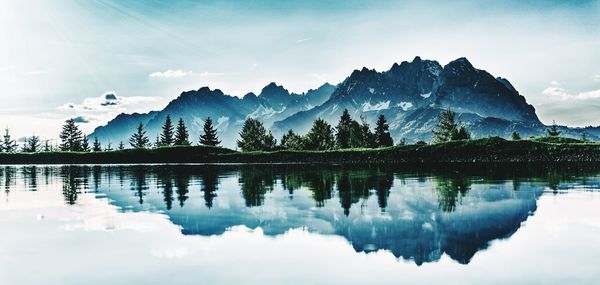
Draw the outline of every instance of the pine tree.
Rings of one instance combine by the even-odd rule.
[[[377,147],[384,147],[393,146],[393,140],[389,132],[389,127],[383,114],[381,114],[378,118],[376,125],[375,132],[375,143]]]
[[[167,115],[165,122],[162,128],[162,132],[160,136],[160,145],[163,146],[170,146],[173,144],[174,140],[173,135],[174,137],[174,127],[173,127],[170,115]]]
[[[466,128],[466,127],[461,125],[461,126],[456,129],[453,130],[451,136],[451,140],[468,140],[471,138],[471,134],[470,133]]]
[[[156,138],[155,142],[153,146],[155,147],[153,148],[157,148],[161,146],[159,135],[157,135]]]
[[[109,139],[107,146],[104,150],[104,151],[109,152],[109,151],[113,151],[112,144],[112,143]]]
[[[304,149],[304,141],[302,137],[294,133],[292,129],[290,129],[286,135],[285,133],[282,137],[280,144],[283,149],[294,150],[300,150]]]
[[[120,141],[118,148],[118,150],[122,151],[123,149],[124,151],[125,147],[122,141]]]
[[[60,146],[61,151],[81,151],[82,149],[83,135],[75,123],[74,119],[68,119],[65,123],[59,136],[62,142]]]
[[[52,150],[52,148],[49,142],[49,140],[45,140],[44,145],[43,151],[46,152],[51,152]]]
[[[189,138],[189,133],[182,118],[180,118],[178,124],[175,135],[174,144],[174,145],[181,146],[188,146],[190,145]]]
[[[353,138],[352,147],[366,148],[370,148],[375,146],[375,134],[371,133],[370,126],[365,119],[361,117],[362,122],[360,125],[357,123],[353,124],[353,129],[351,133]]]
[[[200,141],[199,141],[201,145],[212,146],[217,146],[222,142],[218,140],[217,133],[216,129],[214,129],[211,118],[209,117],[208,117],[205,122],[203,129],[203,133],[200,137]]]
[[[450,110],[445,110],[440,113],[438,117],[438,123],[435,128],[432,132],[433,136],[433,143],[437,143],[449,141],[452,139],[452,133],[457,127],[455,120],[455,113]]]
[[[83,137],[81,147],[81,151],[88,152],[90,151],[90,148],[88,140],[87,135],[84,134]]]
[[[94,138],[94,139],[92,151],[97,152],[101,152],[102,150],[101,144],[97,137]]]
[[[237,142],[238,147],[243,151],[273,150],[276,145],[276,141],[273,137],[270,131],[268,133],[261,122],[255,119],[250,118],[245,121],[240,134],[240,138]]]
[[[336,143],[339,148],[348,148],[351,146],[350,143],[352,120],[349,113],[347,109],[344,109],[343,113],[340,118],[340,119],[336,128],[337,129],[336,136]]]
[[[548,135],[548,136],[553,137],[557,137],[559,136],[561,132],[555,122],[554,120],[553,123],[547,131]]]
[[[511,139],[514,140],[520,140],[521,138],[519,133],[515,131],[513,131],[511,135]]]
[[[332,127],[326,122],[322,118],[317,118],[313,123],[312,127],[306,135],[305,144],[306,149],[311,150],[327,150],[332,149],[335,145],[335,139]]]
[[[136,132],[131,136],[129,141],[131,146],[134,148],[138,149],[142,149],[147,147],[149,143],[149,140],[144,129],[144,125],[140,122],[137,128],[136,127]]]
[[[2,144],[1,142],[2,149],[0,149],[0,151],[9,152],[16,152],[17,150],[17,145],[15,140],[13,140],[10,134],[10,132],[8,128],[5,128],[5,133],[3,137]]]
[[[27,138],[23,149],[24,152],[36,152],[40,151],[41,147],[41,145],[40,140],[38,136],[34,136]]]

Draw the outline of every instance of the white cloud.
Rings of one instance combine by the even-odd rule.
[[[188,72],[178,69],[176,70],[167,70],[163,72],[154,72],[150,74],[149,75],[150,78],[176,78],[188,76],[192,72]]]
[[[138,96],[128,97],[118,96],[112,91],[106,93],[99,97],[85,98],[81,104],[68,103],[58,108],[64,110],[70,110],[86,112],[93,111],[99,111],[120,110],[124,111],[131,107],[134,107],[140,104],[154,102],[157,100],[152,97]]]
[[[554,98],[558,98],[562,100],[567,100],[571,99],[580,100],[584,100],[600,98],[600,89],[584,92],[582,92],[575,94],[570,93],[569,91],[561,87],[555,86],[551,86],[542,91],[543,94],[549,97]]]
[[[306,37],[308,38],[303,38],[296,40],[296,43],[300,43],[312,40],[312,37]]]
[[[593,80],[597,82],[600,82],[600,74],[597,74],[593,76]]]

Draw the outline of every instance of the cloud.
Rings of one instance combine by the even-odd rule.
[[[551,86],[542,91],[543,94],[549,97],[554,98],[558,98],[562,100],[568,100],[572,99],[577,100],[584,100],[595,99],[600,98],[600,89],[584,92],[582,92],[575,94],[570,93],[569,91],[561,87],[554,85],[556,86]]]
[[[183,77],[187,76],[191,74],[191,72],[187,72],[179,69],[175,70],[167,70],[163,72],[154,72],[150,74],[149,75],[150,78],[176,78]]]
[[[130,107],[135,107],[140,104],[155,102],[155,98],[152,97],[138,96],[129,97],[117,96],[114,91],[110,91],[99,97],[85,98],[81,104],[68,103],[58,108],[64,110],[72,110],[82,112],[100,111],[119,110],[125,110]]]
[[[600,82],[600,74],[597,74],[593,76],[593,80],[596,82]]]
[[[312,40],[312,37],[309,37],[305,38],[299,39],[294,42],[299,43],[300,43]]]

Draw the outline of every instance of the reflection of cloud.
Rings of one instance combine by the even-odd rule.
[[[562,100],[574,99],[579,100],[584,100],[600,98],[600,89],[585,92],[581,92],[576,94],[572,94],[565,89],[556,85],[544,89],[542,93],[550,97],[558,98]]]
[[[150,78],[174,78],[183,77],[189,75],[190,72],[186,72],[182,70],[178,69],[176,70],[167,70],[163,72],[154,72],[150,74],[149,75]]]

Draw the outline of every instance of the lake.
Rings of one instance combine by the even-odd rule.
[[[0,166],[0,284],[394,284],[599,284],[600,273],[600,171],[596,169],[531,167],[506,167],[459,169],[448,168],[411,170],[385,166],[360,167],[305,165],[91,165],[87,166]]]

